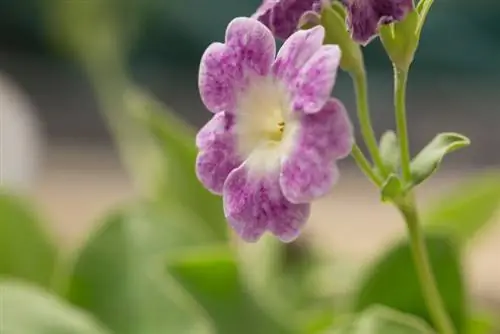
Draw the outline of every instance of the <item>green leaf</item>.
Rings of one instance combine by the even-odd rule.
[[[110,332],[106,330],[99,324],[88,314],[71,306],[64,301],[36,286],[14,281],[0,281],[0,299],[1,315],[0,332],[7,334],[11,333],[34,334],[109,334]]]
[[[328,282],[319,282],[319,271],[326,260],[319,255],[309,242],[299,240],[293,243],[286,244],[281,242],[271,235],[266,235],[259,242],[250,244],[246,243],[241,243],[238,248],[239,254],[239,265],[243,280],[266,311],[281,317],[286,318],[288,323],[291,327],[310,332],[309,328],[315,328],[325,323],[325,318],[331,321],[332,317],[331,300],[325,301],[325,286],[330,287],[332,282],[329,276]]]
[[[382,136],[380,140],[379,147],[381,157],[384,164],[387,170],[391,172],[397,172],[399,167],[400,161],[400,152],[397,137],[394,131],[390,130],[385,132]]]
[[[162,105],[144,92],[133,88],[127,92],[126,100],[129,107],[137,112],[136,118],[154,137],[161,153],[161,160],[156,163],[161,169],[157,176],[158,192],[163,201],[169,201],[174,200],[187,209],[191,210],[200,217],[200,221],[213,232],[218,241],[228,240],[228,231],[222,208],[222,203],[220,197],[213,195],[201,185],[195,174],[195,167],[197,154],[194,131],[177,118]]]
[[[159,330],[168,333],[184,333],[195,328],[205,329],[206,321],[195,312],[186,297],[163,271],[163,259],[165,255],[186,248],[211,243],[213,239],[205,232],[192,226],[198,226],[197,217],[175,205],[165,208],[144,204],[134,206],[111,215],[84,246],[75,264],[73,274],[70,280],[68,297],[71,302],[93,313],[112,330],[121,334],[157,334]]]
[[[354,299],[354,309],[359,312],[375,304],[379,304],[396,309],[402,312],[411,314],[424,319],[432,325],[432,321],[422,296],[420,286],[413,263],[413,259],[408,242],[404,241],[397,244],[380,257],[368,270]],[[431,265],[446,309],[459,333],[463,333],[466,321],[465,298],[464,285],[458,251],[456,245],[452,243],[448,236],[436,234],[428,234],[426,238],[426,244]]]
[[[383,202],[387,201],[392,200],[396,198],[401,195],[403,190],[401,182],[397,175],[393,174],[391,174],[387,179],[382,186],[381,191],[381,197]]]
[[[470,140],[466,137],[456,133],[440,133],[412,160],[411,165],[412,181],[413,185],[418,185],[432,175],[436,171],[444,156],[449,153],[458,149],[470,145]]]
[[[434,332],[423,320],[408,314],[402,313],[392,309],[378,305],[369,308],[347,323],[335,329],[332,333],[337,334],[433,334]]]
[[[500,171],[492,171],[472,178],[458,185],[433,202],[433,206],[425,212],[423,221],[428,229],[452,232],[457,239],[464,243],[472,239],[478,232],[486,227],[488,223],[493,221],[493,218],[500,207]]]
[[[289,333],[290,331],[286,329],[272,317],[270,313],[263,309],[249,292],[242,280],[240,272],[235,259],[232,255],[230,247],[218,247],[202,248],[188,252],[167,262],[167,270],[185,290],[191,294],[208,315],[214,325],[216,334],[230,334],[239,333],[243,334],[266,333]]]
[[[466,334],[489,334],[498,333],[498,330],[500,330],[500,322],[496,314],[483,312],[476,312],[470,315],[467,323],[467,327]]]
[[[46,287],[50,286],[56,262],[57,252],[53,243],[43,229],[44,222],[40,217],[38,213],[34,212],[29,204],[20,198],[7,194],[0,189],[0,276],[20,278],[39,284]]]

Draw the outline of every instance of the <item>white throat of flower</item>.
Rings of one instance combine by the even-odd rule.
[[[285,88],[273,78],[266,77],[253,80],[248,88],[238,98],[235,125],[237,140],[237,147],[240,157],[247,161],[247,167],[253,172],[270,172],[280,167],[281,158],[289,152],[292,146],[298,123],[297,117],[292,112],[289,98]]]

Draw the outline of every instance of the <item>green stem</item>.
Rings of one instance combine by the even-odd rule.
[[[386,168],[383,162],[379,151],[376,137],[373,128],[370,117],[368,102],[367,82],[366,73],[363,69],[351,74],[354,83],[356,96],[357,108],[357,112],[361,133],[364,141],[374,163],[382,175],[386,176],[387,174]]]
[[[394,66],[395,84],[395,92],[394,99],[396,120],[400,151],[401,167],[403,180],[407,183],[411,182],[410,155],[406,116],[406,93],[407,71],[402,70]]]
[[[447,312],[437,286],[436,282],[429,260],[423,234],[421,228],[415,202],[412,194],[408,194],[405,200],[395,203],[403,216],[407,225],[409,234],[411,248],[415,267],[421,287],[425,302],[435,326],[441,334],[455,334],[455,330]]]
[[[354,159],[356,163],[361,170],[373,183],[379,187],[381,187],[384,181],[380,179],[380,178],[374,171],[370,164],[357,144],[354,144],[351,153],[351,155]]]

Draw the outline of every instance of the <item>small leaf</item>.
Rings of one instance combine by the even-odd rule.
[[[387,170],[391,172],[397,172],[400,162],[400,153],[398,141],[395,132],[391,130],[392,131],[386,131],[382,136],[380,140],[379,147],[381,157],[384,164]]]
[[[402,194],[402,185],[400,180],[397,175],[391,173],[381,188],[381,197],[384,202],[392,200],[396,198]]]
[[[33,211],[29,204],[20,198],[9,195],[0,189],[0,276],[20,278],[33,282],[45,287],[49,287],[51,283],[56,261],[57,253],[56,247],[43,228],[45,224],[37,213]]]
[[[428,229],[452,232],[455,237],[464,244],[469,241],[481,230],[485,228],[495,215],[500,207],[500,171],[492,171],[472,178],[458,185],[433,202],[433,206],[425,212],[423,219],[424,223]]]
[[[158,195],[162,201],[169,201],[174,200],[183,206],[189,209],[200,218],[199,221],[212,231],[217,240],[223,241],[228,239],[228,229],[223,213],[221,198],[214,195],[204,188],[195,175],[195,168],[197,153],[194,131],[153,98],[146,93],[137,88],[130,88],[126,96],[127,105],[137,113],[137,119],[151,134],[155,140],[161,152],[161,160],[156,163],[161,169],[157,177]]]
[[[392,309],[378,305],[369,308],[347,323],[336,329],[331,334],[431,334],[435,333],[423,320],[408,314],[402,313]]]
[[[397,244],[380,257],[367,271],[354,300],[354,311],[362,311],[375,304],[379,304],[396,309],[402,312],[412,314],[432,324],[432,321],[421,293],[421,289],[413,263],[413,259],[408,242],[404,241]],[[463,333],[466,320],[464,283],[459,258],[459,253],[455,244],[451,242],[448,236],[429,233],[426,237],[426,244],[431,265],[445,306],[458,332]]]
[[[449,153],[458,149],[470,145],[470,140],[466,137],[456,133],[441,133],[436,136],[427,146],[423,148],[421,152],[415,157],[411,163],[412,182],[414,186],[419,184],[428,178],[435,172],[444,156]]]
[[[214,325],[216,334],[230,334],[239,333],[243,334],[268,333],[286,333],[290,332],[274,319],[269,312],[263,310],[246,288],[241,279],[236,260],[231,253],[231,249],[226,246],[217,247],[201,248],[176,257],[167,263],[167,270],[185,290],[191,294],[208,315]]]
[[[64,301],[36,286],[14,281],[0,281],[0,303],[1,315],[0,332],[7,334],[11,333],[34,334],[109,334],[110,332],[106,330],[94,319],[88,314],[71,306]]]
[[[100,320],[116,333],[125,334],[142,334],[157,333],[160,327],[165,333],[184,333],[195,328],[204,328],[206,320],[194,310],[184,294],[180,292],[175,283],[169,281],[164,272],[162,260],[164,255],[189,247],[212,243],[210,235],[194,226],[198,226],[197,217],[191,215],[175,204],[170,207],[164,208],[148,204],[142,204],[127,207],[110,216],[84,246],[78,257],[70,280],[68,298],[72,303],[95,314]]]

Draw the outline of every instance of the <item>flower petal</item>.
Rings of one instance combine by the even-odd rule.
[[[402,20],[414,7],[413,0],[348,0],[347,3],[348,14],[347,23],[353,39],[358,42],[364,45],[368,44],[376,35],[380,24],[388,24],[393,22]]]
[[[267,229],[284,242],[290,242],[298,236],[302,227],[309,217],[310,209],[310,204],[292,204],[283,196],[279,184],[277,173],[260,174],[249,173],[248,167],[244,164],[231,172],[224,185],[223,198],[225,216],[232,227],[245,241],[254,242],[258,240]]]
[[[256,75],[263,76],[269,73],[276,51],[275,41],[270,31],[261,23],[256,20],[248,18],[235,18],[228,26],[226,33],[226,44],[214,43],[209,46],[202,56],[199,71],[199,88],[202,101],[209,110],[215,113],[223,111],[234,112],[238,93],[247,87],[249,78]]]
[[[198,82],[201,98],[206,107],[211,111],[215,113],[230,110],[234,110],[236,103],[236,91],[237,87],[243,80],[243,75],[240,68],[237,65],[235,53],[222,43],[212,43],[206,50],[202,56],[199,71],[199,77]]]
[[[276,44],[273,35],[267,27],[258,21],[254,19],[243,17],[232,19],[227,28],[226,35],[226,44],[237,56],[237,65],[241,67],[241,71],[246,75],[244,76],[255,74],[262,76],[268,75],[276,53]]]
[[[242,162],[236,154],[235,138],[233,132],[234,119],[232,115],[222,112],[215,115],[199,132],[196,139],[196,143],[200,151],[197,158],[196,165],[196,173],[198,178],[207,189],[218,195],[222,194],[223,186],[230,172],[239,166]]]
[[[323,196],[329,192],[337,179],[338,173],[335,161],[346,156],[350,153],[353,143],[353,129],[344,107],[340,101],[331,98],[322,109],[317,113],[302,116],[301,122],[296,137],[297,142],[290,155],[283,159],[280,177],[280,185],[285,197],[293,203],[306,203]]]
[[[336,45],[325,45],[320,48],[309,60],[301,70],[297,79],[295,92],[293,94],[293,109],[297,111],[302,111],[306,113],[316,113],[321,109],[330,97],[331,91],[334,85],[336,77],[337,69],[340,63],[341,55],[340,48]]]
[[[274,76],[282,81],[289,89],[293,89],[295,85],[295,81],[300,71],[308,60],[321,48],[325,34],[325,29],[321,25],[307,30],[299,30],[288,38],[280,49],[273,65],[273,72]]]
[[[272,31],[274,35],[281,39],[285,40],[298,29],[298,24],[301,17],[305,12],[313,10],[320,11],[320,0],[264,0],[262,4],[257,11],[252,17],[256,18],[268,27]]]

